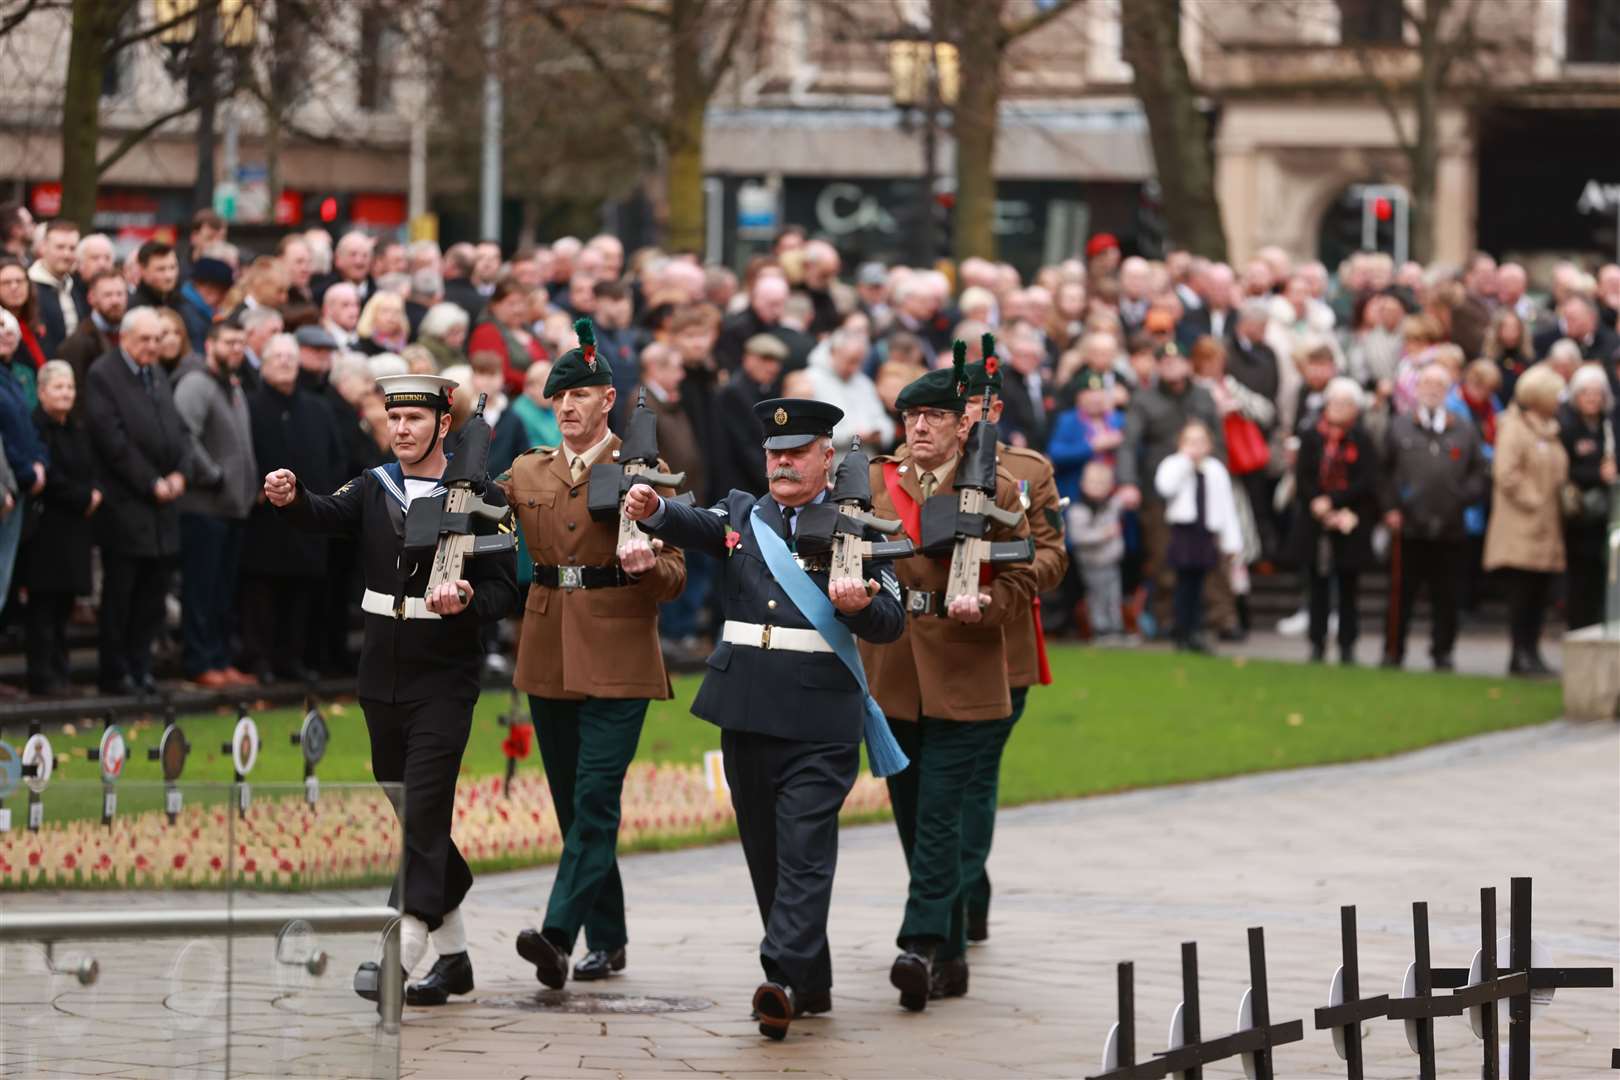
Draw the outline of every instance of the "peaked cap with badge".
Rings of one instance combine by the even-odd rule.
[[[804,446],[818,438],[831,435],[834,428],[844,415],[842,410],[831,404],[811,399],[787,398],[774,398],[755,403],[753,410],[763,426],[765,437],[762,446],[767,450],[786,450]]]

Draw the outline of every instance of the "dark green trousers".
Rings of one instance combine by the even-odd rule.
[[[998,804],[1000,766],[1006,743],[1025,709],[1029,691],[1029,687],[1013,687],[1011,691],[1013,713],[1009,719],[999,723],[1000,741],[981,761],[965,795],[963,833],[964,864],[963,868],[966,917],[987,918],[991,895],[991,885],[986,866],[991,847]]]
[[[623,889],[616,858],[623,781],[636,749],[648,705],[647,699],[587,699],[580,702],[528,697],[543,763],[564,843],[543,926],[565,940],[570,951],[583,928],[588,950],[613,950],[624,946],[627,940]]]
[[[967,947],[963,916],[963,828],[966,791],[983,758],[1006,741],[997,729],[1008,722],[966,722],[923,718],[916,722],[891,722],[896,738],[911,761],[907,769],[887,780],[893,811],[911,875],[903,921],[897,940],[902,949],[911,944],[933,944],[940,960],[962,955]]]

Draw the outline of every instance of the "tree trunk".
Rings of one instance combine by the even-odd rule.
[[[104,54],[113,26],[105,17],[101,0],[73,0],[71,19],[71,37],[65,86],[61,133],[63,151],[61,215],[78,223],[87,232],[92,228],[98,184],[99,104],[103,82]]]
[[[701,51],[705,4],[698,0],[671,0],[671,87],[669,119],[665,139],[667,217],[666,242],[671,251],[689,251],[704,256],[703,143],[707,102]]]
[[[1135,90],[1146,115],[1164,211],[1174,244],[1222,262],[1227,258],[1226,241],[1214,185],[1214,160],[1206,118],[1198,108],[1194,89],[1180,42],[1177,0],[1122,0],[1122,20],[1125,59],[1132,65]]]
[[[998,256],[993,228],[996,193],[994,166],[1003,55],[1007,44],[1002,26],[1002,0],[960,0],[940,6],[948,12],[944,39],[956,42],[958,49],[958,96],[953,119],[956,148],[956,199],[954,215],[954,255],[959,260],[974,256],[993,260]]]

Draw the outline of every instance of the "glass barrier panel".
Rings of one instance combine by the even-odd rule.
[[[0,1074],[133,1072],[178,1077],[259,1074],[396,1077],[399,1035],[380,1024],[376,1006],[354,995],[352,981],[357,964],[380,956],[381,926],[330,928],[334,909],[384,909],[401,866],[402,834],[387,792],[375,783],[321,785],[314,794],[298,783],[249,785],[70,779],[100,772],[81,751],[69,753],[42,792],[14,791],[0,807],[12,811],[7,831],[0,832]],[[75,927],[47,948],[38,935],[7,932],[8,920],[63,916],[92,917],[92,925]]]

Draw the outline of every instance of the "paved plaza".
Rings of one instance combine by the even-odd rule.
[[[1394,991],[1411,953],[1411,900],[1429,900],[1435,965],[1465,966],[1478,943],[1478,888],[1499,887],[1498,925],[1506,929],[1509,876],[1534,877],[1536,936],[1559,966],[1613,965],[1620,960],[1620,734],[1614,726],[1555,724],[1480,738],[1380,762],[1283,773],[1024,808],[1003,814],[991,866],[997,890],[990,943],[973,948],[971,996],[903,1013],[886,979],[906,881],[891,825],[845,830],[832,921],[836,984],[833,1014],[796,1023],[785,1044],[764,1042],[747,1016],[759,929],[740,849],[733,845],[623,860],[632,936],[625,976],[545,993],[511,947],[518,930],[535,922],[552,878],[549,869],[483,877],[467,902],[479,988],[464,1005],[406,1012],[400,1074],[418,1077],[861,1077],[1078,1077],[1094,1071],[1114,1010],[1114,963],[1135,960],[1140,1051],[1159,1049],[1179,988],[1179,942],[1199,942],[1206,1036],[1230,1030],[1247,976],[1245,927],[1265,926],[1274,1020],[1305,1018],[1306,1040],[1278,1050],[1277,1077],[1344,1076],[1327,1035],[1309,1029],[1339,955],[1338,905],[1359,905],[1363,993]],[[219,1076],[225,1048],[187,997],[188,977],[207,986],[206,956],[180,960],[170,945],[104,950],[100,983],[84,991],[67,978],[14,980],[38,960],[6,949],[4,1075]],[[232,1073],[355,1076],[387,1059],[390,1048],[345,986],[365,941],[324,942],[334,959],[322,978],[285,965],[252,974],[268,944],[238,943],[232,1003]],[[1536,1077],[1606,1077],[1610,1047],[1620,1044],[1620,997],[1612,990],[1561,991],[1535,1025]],[[1369,1077],[1413,1077],[1417,1066],[1397,1023],[1375,1021],[1366,1044]],[[1479,1050],[1465,1020],[1438,1022],[1440,1076],[1478,1076]],[[166,1006],[194,1027],[139,1019],[142,963],[168,978]],[[1243,1075],[1231,1062],[1206,1070],[1211,1078]],[[19,1032],[52,1052],[28,1057]],[[20,985],[52,988],[31,1003]]]

